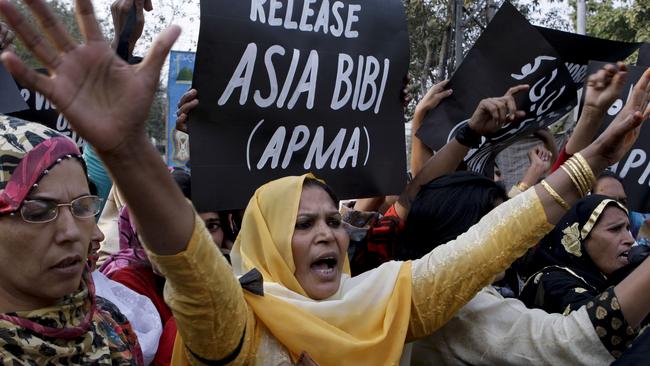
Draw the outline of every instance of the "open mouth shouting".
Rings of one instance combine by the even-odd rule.
[[[311,262],[310,268],[313,274],[321,281],[332,281],[338,279],[339,266],[338,268],[339,261],[338,254],[334,252],[329,252],[323,254],[319,256]]]
[[[627,250],[619,254],[620,255],[616,258],[625,265],[627,265],[629,262],[628,258],[629,250]]]

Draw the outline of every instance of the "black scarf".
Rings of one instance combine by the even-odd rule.
[[[591,286],[600,292],[617,283],[621,276],[612,275],[608,277],[601,273],[586,251],[584,244],[599,217],[607,206],[615,206],[627,212],[624,206],[611,198],[601,195],[589,195],[576,203],[560,220],[554,229],[542,239],[535,253],[532,265],[537,270],[551,266],[567,268],[582,278]]]

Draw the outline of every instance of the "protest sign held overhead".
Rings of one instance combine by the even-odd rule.
[[[195,58],[195,53],[191,52],[187,52],[171,51],[170,57],[167,90],[168,102],[167,125],[167,165],[171,167],[185,167],[189,161],[189,139],[186,133],[176,130],[176,114],[177,106],[182,96],[190,87],[192,82]]]
[[[518,139],[555,122],[573,108],[576,104],[576,88],[571,76],[557,52],[546,40],[509,2],[505,2],[479,38],[451,79],[448,85],[454,93],[426,115],[424,122],[416,134],[426,145],[435,150],[440,148],[456,135],[458,130],[466,124],[480,101],[485,98],[502,96],[511,87],[521,84],[527,84],[531,87],[528,92],[516,97],[518,108],[526,112],[526,116],[522,119],[506,125],[498,131],[485,137],[478,149],[471,150],[465,159],[469,169],[478,172],[484,172],[490,168],[494,155]]]
[[[640,212],[650,212],[650,129],[645,123],[640,130],[640,134],[635,144],[626,155],[622,158],[618,164],[613,165],[610,169],[614,172],[623,180],[623,184],[627,195],[628,209]],[[599,134],[602,133],[620,112],[630,96],[634,87],[648,66],[628,66],[628,73],[626,83],[619,97],[610,107],[605,115]],[[602,68],[606,63],[593,61],[589,63],[588,71],[591,75]]]
[[[189,127],[191,143],[193,198],[199,209],[243,208],[256,188],[267,181],[283,176],[312,172],[332,185],[342,198],[373,196],[399,192],[404,186],[406,178],[403,112],[400,96],[408,65],[408,38],[404,10],[401,0],[370,1],[366,0],[340,1],[318,0],[246,0],[238,1],[215,0],[201,2],[201,25],[193,84],[198,91],[199,106],[191,113]],[[228,192],[221,192],[215,187],[228,187]]]
[[[36,122],[47,126],[57,131],[63,135],[71,138],[80,148],[85,145],[85,141],[74,131],[73,131],[66,118],[57,110],[55,105],[48,100],[44,95],[34,90],[18,85],[22,97],[27,106],[24,110],[17,112],[9,113],[9,115],[29,121]],[[40,73],[47,74],[47,69],[37,69]]]
[[[624,60],[638,49],[643,44],[616,41],[598,38],[541,27],[535,27],[560,55],[577,86],[581,87],[588,74],[587,69],[590,60],[596,60],[614,63]]]
[[[28,107],[21,96],[16,84],[14,80],[1,63],[0,66],[0,113],[9,113],[27,109]]]

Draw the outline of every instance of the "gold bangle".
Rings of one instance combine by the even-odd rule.
[[[530,187],[529,185],[521,181],[517,183],[516,186],[521,192],[523,192],[529,189]]]
[[[570,206],[567,203],[545,180],[542,180],[541,183],[542,186],[555,201],[555,202],[566,210],[570,210]]]
[[[591,186],[588,181],[579,164],[575,159],[569,159],[566,163],[567,167],[573,172],[574,177],[580,186],[581,196],[585,196],[590,190]]]
[[[593,178],[593,173],[588,165],[585,166],[586,162],[583,157],[582,161],[576,157],[572,157],[566,162],[572,166],[575,173],[578,179],[581,183],[585,194],[589,192],[595,182]]]
[[[586,160],[582,155],[581,153],[576,153],[574,156],[578,162],[579,165],[582,169],[583,173],[587,174],[586,175],[586,179],[590,182],[590,186],[593,186],[596,182],[596,178],[590,166]]]
[[[581,197],[585,195],[582,190],[581,186],[577,180],[577,179],[574,174],[572,169],[566,163],[560,166],[560,167],[569,177],[573,183],[574,186],[578,193]]]

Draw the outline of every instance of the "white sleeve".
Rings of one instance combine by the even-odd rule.
[[[92,274],[95,285],[96,295],[108,300],[117,306],[120,311],[129,321],[133,329],[137,336],[143,355],[145,365],[149,365],[154,358],[156,354],[162,332],[162,322],[159,314],[153,303],[148,297],[141,295],[120,283],[109,279],[104,275],[98,271],[94,271]]]
[[[600,341],[584,307],[566,316],[559,314],[550,314],[538,309],[529,309],[521,302],[515,299],[504,299],[493,287],[489,286],[482,290],[444,326],[433,334],[414,343],[411,365],[548,365],[609,365],[614,359]]]

